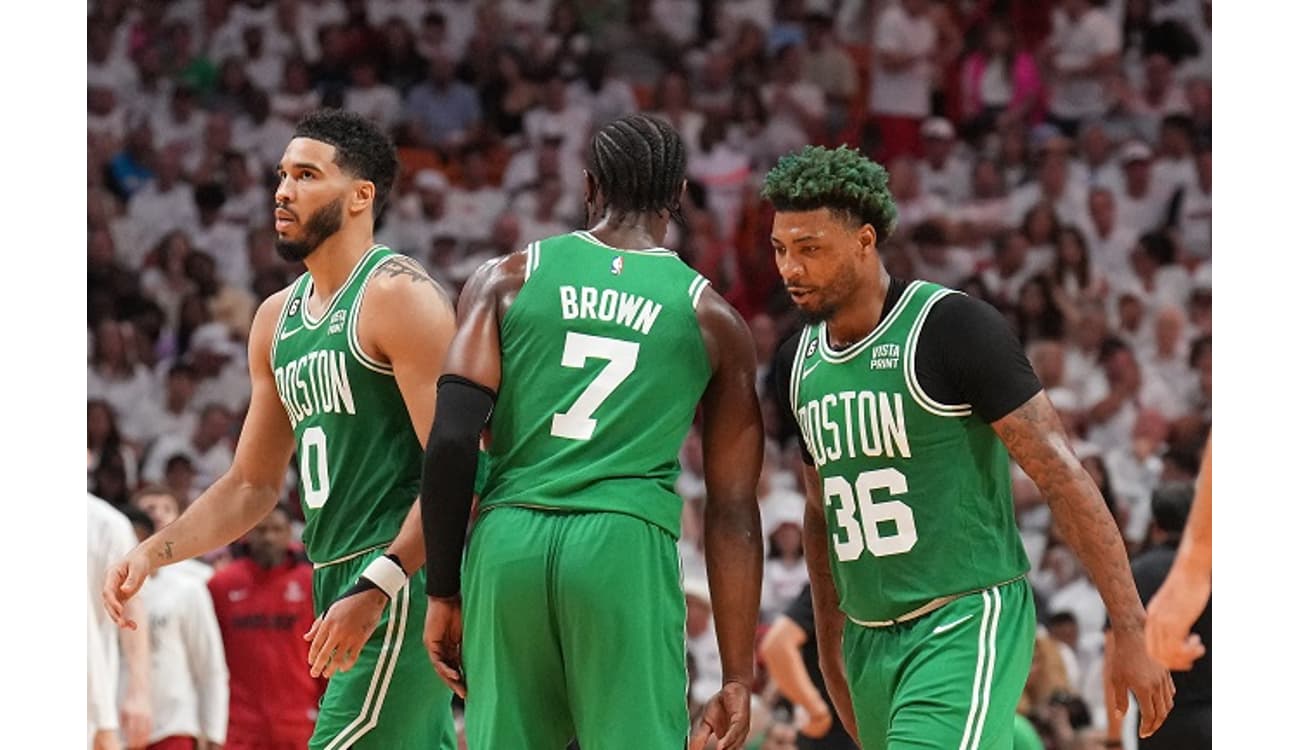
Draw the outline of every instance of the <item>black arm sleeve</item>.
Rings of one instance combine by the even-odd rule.
[[[797,439],[805,465],[812,465],[814,461],[806,446],[802,432],[798,426],[789,398],[790,377],[800,337],[800,331],[796,330],[795,334],[786,340],[778,349],[771,362],[770,381],[773,386],[769,396],[775,401],[780,421],[780,434],[793,433]]]
[[[920,386],[930,397],[943,404],[970,403],[975,414],[990,424],[1007,415],[1040,391],[1042,387],[1008,321],[991,305],[963,294],[951,294],[936,302],[923,325],[915,356],[916,372]]]
[[[449,597],[459,594],[462,556],[471,509],[480,435],[491,414],[496,394],[490,389],[456,375],[442,375],[438,382],[436,415],[426,446],[420,496],[427,569],[426,593],[430,596]]]

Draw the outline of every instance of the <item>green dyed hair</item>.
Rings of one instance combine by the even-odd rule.
[[[893,231],[897,217],[897,207],[888,188],[888,174],[884,167],[851,148],[842,145],[834,150],[819,146],[807,146],[801,151],[785,155],[766,175],[761,193],[762,197],[772,202],[777,211],[808,211],[825,208],[842,220],[854,222],[858,226],[869,223],[876,232],[877,244],[883,243]]]

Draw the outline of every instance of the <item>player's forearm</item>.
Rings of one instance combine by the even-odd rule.
[[[1060,535],[1080,559],[1101,596],[1117,632],[1140,634],[1146,618],[1132,575],[1126,547],[1118,528],[1099,491],[1085,470],[1076,461],[1073,470],[1063,464],[1054,475],[1039,484],[1048,503]]]
[[[387,554],[395,555],[399,559],[404,572],[408,577],[424,565],[426,554],[422,521],[422,514],[418,497],[404,520],[395,539],[386,550]]]
[[[762,540],[760,519],[755,499],[751,497],[730,501],[711,497],[706,505],[704,536],[706,563],[717,634],[725,681],[741,681],[747,686],[752,684],[754,646],[762,584]]]
[[[268,484],[258,484],[226,474],[213,483],[176,521],[160,530],[141,543],[154,569],[173,563],[192,558],[239,539],[271,511],[278,499],[279,487]]]

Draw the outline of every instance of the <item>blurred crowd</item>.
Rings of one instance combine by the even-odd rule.
[[[853,144],[888,167],[899,223],[881,252],[891,274],[945,283],[997,306],[1015,329],[1135,555],[1154,545],[1152,497],[1163,485],[1194,477],[1211,417],[1211,3],[1200,0],[496,0],[92,0],[88,20],[88,488],[117,508],[131,508],[142,487],[187,504],[227,467],[249,394],[245,342],[255,306],[303,271],[276,256],[270,225],[276,166],[298,116],[321,105],[352,109],[386,125],[399,147],[401,174],[376,239],[419,260],[453,293],[482,261],[583,225],[582,172],[590,130],[628,111],[650,111],[675,125],[688,145],[689,195],[666,243],[702,272],[749,321],[756,341],[769,442],[760,490],[769,549],[762,608],[764,632],[796,601],[808,578],[802,561],[800,463],[791,425],[782,422],[768,362],[798,324],[770,256],[770,208],[757,196],[762,177],[782,154],[808,143]],[[1101,686],[1104,607],[1080,565],[1053,533],[1051,516],[1031,481],[1016,473],[1015,497],[1043,627],[1039,648],[1062,676],[1050,689],[1030,685],[1024,708],[1048,748],[1084,747],[1105,724]],[[704,495],[698,434],[692,433],[682,452],[683,536],[693,703],[716,690],[720,675],[699,543]],[[754,747],[793,747],[800,712],[762,671]],[[297,482],[290,469],[283,500],[295,508]],[[238,549],[208,560],[220,568]]]

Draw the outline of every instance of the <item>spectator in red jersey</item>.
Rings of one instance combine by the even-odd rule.
[[[311,737],[325,681],[310,678],[308,666],[308,643],[301,636],[309,630],[314,619],[311,580],[312,566],[293,552],[289,511],[279,505],[245,537],[249,555],[237,559],[218,572],[208,583],[228,659],[230,679],[229,723],[225,750],[301,750]]]

